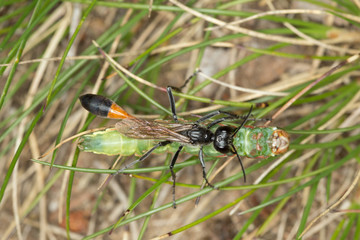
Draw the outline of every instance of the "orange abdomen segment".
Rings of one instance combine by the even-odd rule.
[[[108,118],[118,119],[133,118],[133,116],[129,114],[123,109],[115,103],[113,102],[108,112],[107,117]]]

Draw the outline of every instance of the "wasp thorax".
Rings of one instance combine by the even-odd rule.
[[[209,130],[205,128],[201,127],[197,127],[186,132],[191,141],[197,144],[201,144],[200,145],[204,144],[208,144],[212,142],[214,134]]]

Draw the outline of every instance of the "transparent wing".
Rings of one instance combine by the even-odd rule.
[[[134,118],[128,118],[116,123],[115,128],[121,133],[128,137],[138,139],[152,139],[165,140],[187,144],[191,144],[189,137],[185,136],[181,132],[192,129],[194,125],[190,124],[171,124],[161,123]]]

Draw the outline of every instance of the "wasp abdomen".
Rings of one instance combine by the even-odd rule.
[[[86,94],[79,97],[81,103],[84,108],[93,114],[94,114],[98,116],[108,118],[117,119],[134,118],[114,102],[111,100],[105,97],[99,95],[91,94]]]
[[[96,116],[107,117],[108,113],[113,103],[112,101],[104,97],[99,95],[90,94],[86,94],[79,97],[81,103],[84,108],[93,114],[98,115]]]

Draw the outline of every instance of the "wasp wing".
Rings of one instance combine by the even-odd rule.
[[[164,140],[183,143],[186,144],[191,144],[190,138],[180,133],[181,132],[192,129],[194,125],[190,124],[171,124],[149,121],[143,119],[133,118],[128,118],[116,123],[115,128],[122,134],[128,137],[138,139],[151,139]]]

